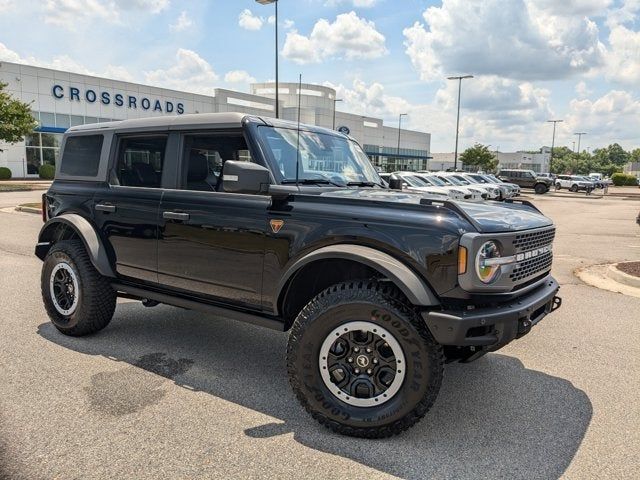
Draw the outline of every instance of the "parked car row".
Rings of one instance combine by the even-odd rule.
[[[517,184],[506,183],[491,174],[479,174],[463,172],[433,172],[423,171],[415,172],[399,171],[380,175],[388,184],[392,175],[402,179],[403,187],[407,190],[426,194],[448,200],[478,201],[487,200],[502,200],[514,197],[520,194],[520,188]]]
[[[555,181],[555,188],[558,190],[566,188],[573,192],[592,190],[599,188],[603,189],[609,185],[608,179],[599,179],[595,177],[588,176],[590,177],[575,175],[558,175]]]

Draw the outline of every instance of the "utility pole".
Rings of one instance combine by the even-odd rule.
[[[341,102],[344,100],[342,99],[334,99],[333,102],[333,125],[332,129],[335,130],[336,124],[336,104],[337,102]]]
[[[578,146],[577,153],[580,154],[580,150],[581,136],[588,134],[585,132],[578,132],[573,134],[578,136]]]
[[[400,147],[401,129],[401,125],[402,117],[404,116],[408,116],[408,114],[404,113],[399,115],[398,134],[398,138],[397,155],[398,161],[400,158]]]
[[[563,120],[547,120],[547,123],[553,123],[553,124],[552,144],[551,149],[549,163],[549,173],[551,173],[553,157],[553,151],[555,144],[555,140],[556,124],[559,123],[563,122]]]
[[[258,3],[262,5],[268,5],[274,2],[275,6],[275,117],[279,119],[279,76],[278,45],[278,0],[254,0]]]
[[[457,170],[458,147],[459,133],[460,108],[461,90],[461,84],[463,79],[467,79],[474,78],[473,75],[466,75],[462,76],[457,76],[447,77],[448,80],[458,80],[459,85],[458,86],[457,114],[456,129],[455,151],[454,156],[454,171]]]

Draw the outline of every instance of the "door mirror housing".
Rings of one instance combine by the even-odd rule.
[[[404,183],[401,177],[397,175],[391,175],[388,182],[389,184],[389,188],[395,190],[402,190],[403,188]]]
[[[255,194],[267,194],[269,187],[271,178],[270,171],[266,168],[257,164],[245,161],[235,161],[229,160],[224,163],[223,172],[223,191],[230,193]]]

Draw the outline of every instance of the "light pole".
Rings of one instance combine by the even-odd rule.
[[[342,99],[334,99],[333,102],[333,125],[332,129],[335,130],[336,118],[336,104],[337,102],[341,102],[344,100]]]
[[[588,134],[585,132],[578,132],[573,134],[578,136],[578,147],[577,151],[578,155],[580,154],[580,150],[581,136]]]
[[[553,124],[552,144],[551,149],[549,163],[549,173],[551,173],[553,156],[553,151],[555,143],[555,139],[556,125],[558,123],[563,122],[563,120],[547,120],[547,123],[553,123]]]
[[[398,133],[398,137],[397,156],[397,160],[401,159],[400,158],[400,147],[401,129],[401,125],[402,117],[404,116],[408,116],[408,114],[404,113],[399,115]]]
[[[278,49],[278,0],[254,0],[258,3],[262,5],[268,5],[274,3],[275,5],[275,117],[279,119],[279,72]]]
[[[457,111],[456,134],[455,146],[454,163],[454,171],[457,170],[458,147],[459,131],[460,108],[461,88],[461,84],[463,79],[473,78],[473,75],[465,75],[463,76],[457,76],[447,77],[448,80],[458,80],[459,84],[458,92]]]

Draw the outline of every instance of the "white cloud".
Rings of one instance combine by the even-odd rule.
[[[233,70],[225,73],[224,81],[228,83],[242,84],[246,84],[255,83],[256,79],[250,75],[247,71],[243,70]]]
[[[172,66],[167,69],[161,69],[150,71],[145,73],[145,81],[153,85],[164,88],[169,88],[196,93],[207,94],[213,94],[216,84],[219,78],[209,63],[192,50],[179,48],[177,52],[175,61]]]
[[[354,7],[359,8],[366,8],[373,7],[379,0],[328,0],[325,2],[325,6],[333,7],[338,6],[345,3],[351,3]]]
[[[67,55],[61,55],[53,57],[51,61],[46,61],[33,57],[22,57],[16,52],[8,48],[4,44],[0,43],[0,61],[5,61],[30,65],[88,75],[97,76],[126,81],[135,81],[134,77],[127,71],[125,67],[119,66],[108,65],[104,71],[100,72],[93,71]]]
[[[606,15],[606,7],[610,6],[613,0],[534,0],[529,0],[531,4],[540,9],[548,11],[556,15],[579,16]]]
[[[608,79],[631,85],[637,85],[640,80],[640,31],[633,31],[622,25],[617,25],[611,29],[609,37],[610,50],[607,56],[607,65],[605,69],[605,75]]]
[[[14,0],[0,0],[0,12],[4,12],[8,11],[14,8],[15,4]]]
[[[584,16],[568,16],[542,6],[536,4],[541,0],[515,0],[508,2],[500,0],[486,0],[481,3],[464,0],[443,0],[442,7],[430,7],[423,13],[425,24],[417,22],[404,30],[406,51],[423,81],[438,79],[449,73],[470,73],[488,75],[499,75],[509,78],[527,80],[564,78],[576,73],[583,73],[603,63],[605,48],[599,40],[599,32],[596,24]]]
[[[569,113],[565,120],[569,131],[584,131],[588,133],[588,140],[591,145],[600,146],[617,142],[626,148],[638,148],[638,118],[640,118],[640,99],[629,92],[620,90],[612,90],[595,100],[583,99],[573,99],[569,105]]]
[[[588,88],[587,84],[583,81],[581,81],[576,84],[575,89],[576,92],[579,98],[585,98],[590,96],[593,92],[592,90]]]
[[[283,23],[283,27],[288,30],[294,27],[295,23],[294,21],[289,19],[285,19]]]
[[[607,13],[607,18],[606,22],[609,27],[612,28],[617,25],[633,22],[637,17],[640,12],[640,0],[622,0],[622,2],[614,8],[610,9]]]
[[[256,16],[248,9],[244,9],[239,15],[238,19],[238,23],[240,27],[248,30],[259,30],[262,28],[264,21],[262,17]]]
[[[46,0],[44,11],[44,22],[50,24],[60,26],[69,30],[73,30],[92,21],[104,21],[110,23],[122,23],[121,11],[130,11],[137,15],[145,13],[158,14],[169,6],[169,0]]]
[[[373,22],[359,17],[353,12],[338,15],[332,24],[324,19],[317,20],[309,36],[301,35],[295,30],[287,34],[286,40],[282,52],[283,56],[288,59],[300,64],[317,63],[329,58],[344,58],[348,60],[359,59],[372,59],[380,57],[388,53],[385,44],[385,37],[377,31]]]
[[[193,21],[188,15],[186,11],[182,11],[177,19],[175,23],[170,25],[170,30],[173,32],[180,32],[185,30],[193,26]]]
[[[385,118],[391,118],[395,117],[401,113],[406,113],[411,106],[409,102],[403,98],[386,94],[384,86],[377,82],[368,84],[359,79],[355,79],[351,87],[340,84],[336,85],[326,81],[324,85],[335,89],[337,93],[337,98],[343,99],[343,109],[351,113],[370,116],[379,116]]]

